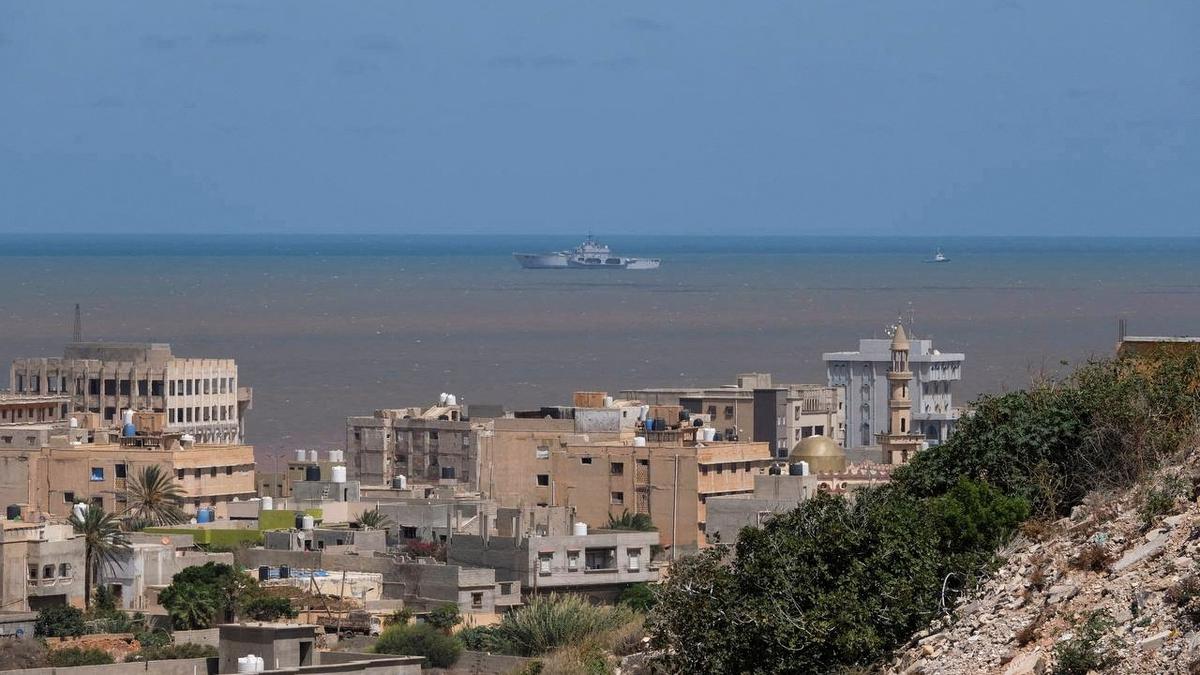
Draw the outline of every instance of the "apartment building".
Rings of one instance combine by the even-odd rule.
[[[68,517],[73,504],[81,502],[100,506],[111,512],[123,511],[128,480],[144,467],[158,465],[175,477],[185,496],[184,510],[192,514],[204,507],[214,507],[218,515],[224,516],[226,504],[235,499],[247,499],[255,495],[255,462],[252,446],[237,444],[205,444],[182,442],[178,434],[115,439],[103,432],[96,434],[88,429],[48,425],[0,428],[0,503],[21,505],[26,513],[46,513],[61,517]]]
[[[16,520],[5,520],[0,523],[0,604],[5,611],[38,610],[49,606],[62,605],[84,606],[85,545],[82,536],[75,534],[70,525]]]
[[[71,402],[69,396],[53,394],[13,394],[0,392],[0,425],[4,425],[60,422],[66,420]]]
[[[252,404],[252,389],[239,385],[237,365],[233,359],[187,358],[173,356],[169,343],[144,343],[75,342],[67,345],[62,357],[15,359],[10,367],[10,384],[15,394],[59,395],[68,396],[70,410],[95,413],[108,423],[117,423],[124,409],[165,413],[168,431],[191,434],[202,443],[240,443],[244,438],[244,416]]]

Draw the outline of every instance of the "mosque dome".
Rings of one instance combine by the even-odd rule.
[[[826,436],[818,435],[805,438],[795,445],[789,457],[789,463],[807,462],[811,473],[822,473],[841,472],[846,469],[847,461],[844,449],[838,445],[836,441]]]

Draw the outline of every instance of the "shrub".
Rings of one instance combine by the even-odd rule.
[[[650,611],[653,607],[655,603],[655,597],[653,589],[647,583],[636,583],[625,588],[622,592],[619,598],[618,603],[636,611],[645,613]]]
[[[94,648],[82,649],[75,646],[50,651],[47,657],[48,664],[53,667],[66,667],[110,664],[114,663],[113,657],[107,652],[101,649]]]
[[[454,603],[445,603],[431,611],[425,618],[425,622],[429,625],[444,632],[449,632],[463,620],[458,605]]]
[[[171,644],[172,640],[171,634],[161,628],[157,630],[147,630],[136,633],[134,636],[140,645],[141,649],[154,648],[162,647]]]
[[[46,648],[42,641],[33,639],[4,637],[0,639],[0,666],[7,670],[15,670],[41,668],[48,666]]]
[[[373,648],[376,653],[387,654],[397,654],[423,656],[428,659],[431,666],[441,668],[447,668],[453,665],[460,657],[463,647],[459,639],[446,635],[430,625],[420,624],[392,626],[383,631]]]
[[[471,626],[458,631],[455,636],[464,644],[465,648],[474,651],[501,652],[503,649],[496,637],[494,628],[490,626]]]
[[[401,608],[395,610],[384,618],[383,624],[388,625],[393,625],[397,624],[402,625],[409,623],[413,616],[412,612],[406,608]]]
[[[493,637],[497,646],[508,653],[523,656],[539,656],[566,645],[580,643],[615,629],[631,621],[635,615],[626,607],[608,607],[592,605],[580,596],[552,594],[543,598],[535,598],[528,604],[505,615],[499,624],[493,628]]]
[[[245,603],[242,612],[246,617],[259,621],[275,621],[281,618],[294,618],[299,614],[288,598],[275,596],[258,595]]]
[[[1105,545],[1096,542],[1092,542],[1084,545],[1070,561],[1071,566],[1077,569],[1097,572],[1106,571],[1113,561],[1113,556]]]
[[[1055,662],[1053,671],[1054,675],[1085,675],[1091,671],[1099,671],[1111,664],[1113,659],[1104,643],[1105,634],[1113,625],[1112,619],[1104,612],[1092,612],[1082,625],[1077,627],[1077,634],[1069,640],[1058,643],[1054,650]]]
[[[631,513],[628,509],[624,509],[620,517],[614,518],[610,513],[607,529],[641,531],[645,532],[658,530],[648,513]]]
[[[144,646],[139,652],[127,656],[124,662],[137,662],[202,658],[210,658],[218,656],[218,649],[211,645],[200,645],[192,643],[184,643],[177,645],[168,645],[148,647]]]
[[[1184,616],[1194,623],[1200,623],[1200,576],[1190,575],[1177,582],[1168,589],[1164,596],[1164,601],[1181,609]]]
[[[1141,496],[1139,511],[1144,528],[1150,528],[1159,517],[1171,513],[1175,508],[1176,500],[1185,494],[1182,482],[1176,477],[1166,479],[1161,485],[1148,487]]]
[[[64,605],[43,608],[38,613],[35,625],[35,635],[45,637],[65,637],[83,635],[86,631],[85,617],[83,612],[76,607]]]

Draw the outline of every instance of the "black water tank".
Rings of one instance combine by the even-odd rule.
[[[258,567],[259,580],[260,582],[269,580],[270,567],[265,565]]]
[[[12,521],[21,519],[21,505],[11,504],[6,507],[6,519]]]
[[[301,512],[297,512],[295,516],[295,529],[303,529],[303,518],[305,514]]]
[[[287,565],[281,565],[279,569],[279,578],[284,579],[290,578],[290,567]]]
[[[782,471],[779,465],[776,464],[771,466],[768,471],[768,475],[781,475]]]
[[[314,482],[320,480],[320,467],[316,465],[310,465],[305,467],[305,481]]]
[[[703,427],[704,425],[704,421],[702,418],[699,418],[695,419],[692,426],[697,427]]]

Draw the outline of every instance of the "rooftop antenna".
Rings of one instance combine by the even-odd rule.
[[[73,341],[77,343],[82,342],[82,326],[80,304],[75,302],[74,311]]]

